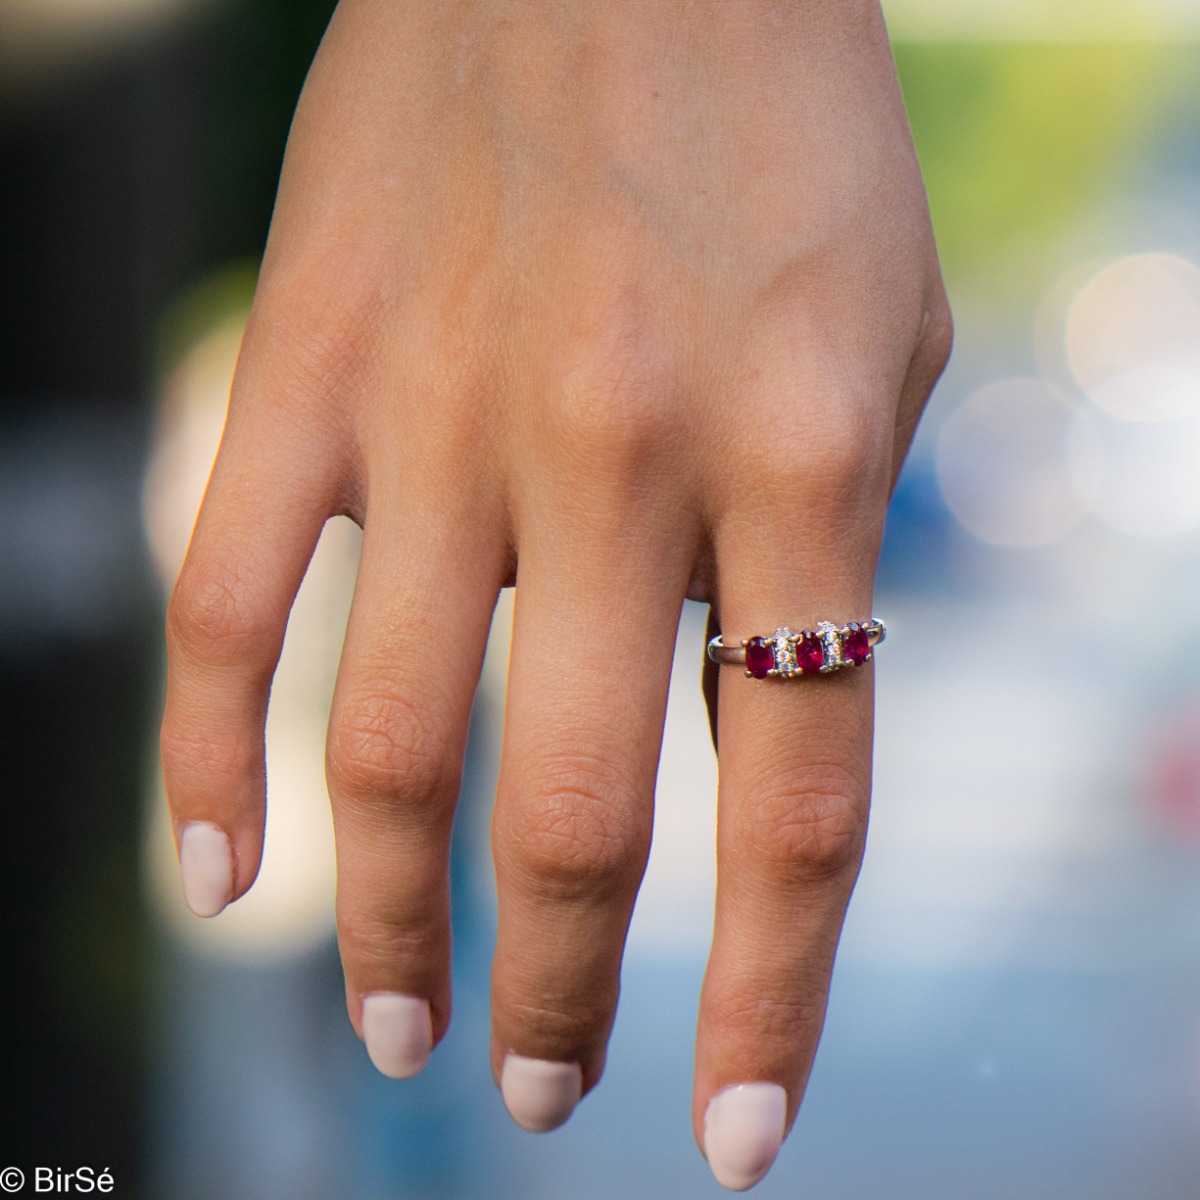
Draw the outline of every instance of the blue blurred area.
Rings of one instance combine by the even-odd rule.
[[[886,531],[880,562],[878,578],[880,589],[888,593],[926,590],[933,580],[941,580],[951,573],[962,542],[961,531],[944,503],[938,484],[932,455],[918,452],[910,456],[899,478],[888,509]]]

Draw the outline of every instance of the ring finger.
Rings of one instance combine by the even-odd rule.
[[[740,1191],[764,1176],[797,1112],[820,1034],[834,955],[864,846],[870,791],[874,668],[869,664],[792,678],[746,678],[742,666],[723,665],[719,676],[720,746],[717,903],[713,945],[702,994],[698,1031],[693,1123],[717,1180]],[[825,619],[839,626],[868,619],[887,485],[886,446],[876,455],[839,453],[784,472],[729,509],[716,537],[721,627],[727,645],[786,626],[799,633]],[[817,656],[819,641],[801,647]]]

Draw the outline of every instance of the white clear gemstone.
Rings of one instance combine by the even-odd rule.
[[[793,639],[794,635],[793,631],[785,627],[779,627],[771,639],[775,661],[776,669],[782,677],[789,678],[798,670]]]
[[[819,623],[815,631],[823,644],[825,661],[822,670],[828,672],[844,665],[844,660],[842,656],[840,634],[838,627],[828,621]]]

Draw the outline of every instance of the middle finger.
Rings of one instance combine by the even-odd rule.
[[[652,484],[639,496],[614,481],[592,490],[585,468],[554,502],[533,505],[538,519],[522,533],[501,772],[493,826],[500,923],[493,974],[493,1063],[509,1113],[526,1128],[546,1131],[565,1121],[580,1098],[599,1078],[617,999],[621,959],[630,916],[649,850],[654,787],[676,631],[692,557],[691,538],[680,535],[678,517],[654,500]]]

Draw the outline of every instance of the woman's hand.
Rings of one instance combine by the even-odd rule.
[[[500,779],[493,826],[500,923],[493,977],[493,1066],[512,1116],[531,1129],[555,1127],[600,1077],[616,1002],[623,942],[650,843],[653,795],[675,631],[684,596],[710,601],[728,638],[868,617],[886,502],[922,406],[949,353],[950,324],[919,174],[879,10],[866,0],[341,0],[300,102],[221,450],[169,615],[170,680],[162,750],[189,903],[209,916],[252,886],[264,829],[263,721],[290,606],[325,518],[343,512],[364,526],[363,556],[328,735],[328,776],[338,843],[338,923],[350,1018],[385,1074],[415,1074],[446,1029],[450,1012],[448,847],[474,690],[497,591],[519,579]],[[721,676],[717,924],[699,1017],[693,1123],[718,1179],[743,1188],[764,1175],[797,1111],[819,1035],[834,951],[862,852],[870,791],[872,667],[799,681],[751,680],[731,666]]]

